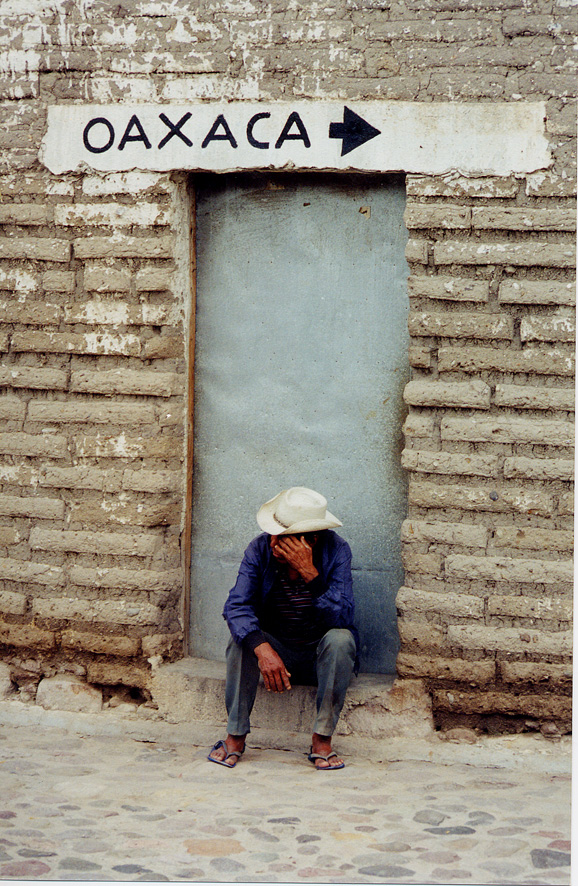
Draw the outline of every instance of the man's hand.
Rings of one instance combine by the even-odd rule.
[[[290,674],[286,669],[282,659],[268,642],[264,642],[254,649],[258,661],[258,665],[263,677],[267,691],[280,692],[291,689],[290,679]]]
[[[275,555],[280,557],[291,567],[299,573],[305,582],[309,582],[319,574],[313,563],[313,559],[312,546],[307,542],[303,536],[298,537],[295,535],[280,535],[272,538],[271,546]]]

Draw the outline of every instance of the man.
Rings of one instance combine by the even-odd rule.
[[[256,520],[264,532],[252,541],[246,549],[235,585],[230,592],[223,613],[232,634],[227,649],[226,705],[228,714],[228,737],[216,743],[207,758],[211,761],[233,769],[243,752],[260,675],[267,691],[282,693],[291,689],[291,681],[317,685],[317,709],[309,758],[318,770],[342,769],[345,762],[332,750],[331,739],[340,714],[356,660],[358,639],[353,623],[354,613],[351,567],[351,551],[348,543],[332,530],[343,524],[328,511],[326,498],[306,487],[294,487],[280,493],[261,507]]]

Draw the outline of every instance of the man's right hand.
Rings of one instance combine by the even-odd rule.
[[[258,665],[264,680],[267,691],[280,692],[291,689],[290,679],[290,674],[286,669],[282,659],[268,642],[265,642],[256,647],[254,651],[258,661]]]

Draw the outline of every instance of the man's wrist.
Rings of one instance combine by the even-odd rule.
[[[266,643],[266,639],[264,633],[260,629],[256,629],[245,636],[242,642],[244,647],[255,653],[255,649],[262,644]]]
[[[318,570],[313,566],[311,569],[301,572],[301,576],[307,584],[312,581],[319,576]]]

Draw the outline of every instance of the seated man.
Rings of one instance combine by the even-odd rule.
[[[331,738],[340,715],[356,660],[357,634],[353,626],[354,608],[351,568],[351,551],[348,543],[331,529],[343,525],[327,509],[326,498],[302,486],[282,492],[260,508],[256,519],[264,533],[255,538],[246,549],[236,582],[227,599],[223,613],[232,635],[227,648],[226,704],[228,715],[228,737],[216,743],[209,754],[208,760],[231,768],[235,766],[244,750],[260,674],[268,691],[281,693],[291,689],[291,682],[317,685],[317,710],[309,759],[318,769],[341,769],[345,764],[331,748]]]

